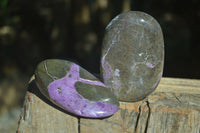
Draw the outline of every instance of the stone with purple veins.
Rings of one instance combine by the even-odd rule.
[[[110,22],[106,28],[106,32],[104,37],[103,44],[101,60],[101,72],[104,83],[109,87],[110,87],[119,100],[124,101],[138,101],[143,99],[155,90],[162,76],[163,69],[164,55],[164,44],[162,32],[160,26],[156,20],[148,14],[141,12],[134,11],[130,11],[121,14],[117,16]]]
[[[109,116],[118,111],[119,103],[116,97],[109,88],[108,88],[101,82],[95,77],[87,71],[78,65],[69,61],[60,60],[56,59],[50,59],[42,62],[38,65],[35,74],[36,78],[36,82],[39,88],[43,95],[44,95],[51,101],[58,106],[62,108],[67,111],[79,116],[94,118],[98,118],[105,117]]]

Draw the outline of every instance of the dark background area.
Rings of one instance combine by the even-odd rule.
[[[200,0],[150,0],[146,1],[142,0],[0,0],[0,84],[0,115],[0,123],[5,121],[4,119],[8,120],[8,123],[13,123],[9,120],[19,119],[19,109],[22,105],[26,88],[29,78],[33,75],[36,65],[41,61],[48,58],[52,58],[69,59],[78,63],[89,71],[89,72],[98,74],[100,67],[100,58],[102,41],[104,34],[104,29],[111,19],[120,13],[125,11],[134,10],[146,12],[155,18],[160,24],[163,32],[165,43],[165,55],[164,76],[168,77],[191,78],[200,79]],[[8,132],[12,129],[16,129],[17,122],[14,122],[14,127],[9,127],[9,131],[4,124],[0,124],[0,132]]]

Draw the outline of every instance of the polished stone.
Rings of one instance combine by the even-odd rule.
[[[87,71],[78,65],[69,61],[60,60],[56,59],[50,59],[42,62],[38,65],[35,74],[36,78],[36,82],[40,90],[47,98],[58,106],[66,110],[67,111],[79,116],[95,118],[106,117],[111,115],[118,111],[119,103],[115,95],[110,91],[112,90],[108,88],[101,82],[95,77]]]
[[[105,36],[103,42],[102,54],[101,59],[101,72],[103,80],[106,85],[110,87],[119,100],[124,101],[138,101],[143,99],[153,92],[157,86],[162,76],[163,69],[164,55],[164,44],[162,32],[159,24],[154,18],[147,14],[142,12],[134,11],[130,11],[121,14],[117,16],[110,22],[106,28]]]

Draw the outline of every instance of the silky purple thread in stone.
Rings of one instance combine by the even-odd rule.
[[[100,101],[90,101],[82,96],[76,91],[75,84],[78,81],[89,84],[103,86],[105,87],[105,85],[98,81],[93,81],[81,78],[79,74],[79,66],[76,64],[72,63],[69,71],[66,76],[60,79],[56,80],[49,84],[48,89],[49,95],[52,101],[56,104],[68,111],[75,114],[86,117],[104,117],[109,116],[117,112],[118,108],[117,106],[110,103],[104,103]],[[57,89],[57,88],[60,88],[60,94]],[[68,76],[71,75],[70,77]]]
[[[108,82],[109,80],[112,76],[113,75],[113,71],[111,67],[108,62],[103,59],[101,59],[101,63],[104,71],[105,69],[106,73],[103,73],[103,79],[105,80],[105,84],[113,90],[114,89],[120,88],[120,84],[118,79],[117,81],[116,77],[113,81],[113,86],[108,86],[107,80]],[[114,93],[117,97],[118,96],[118,92],[116,91],[114,91]]]
[[[150,64],[152,63],[147,63],[147,66],[151,68],[154,68],[154,65]]]
[[[112,88],[113,93],[117,96],[118,100],[130,102],[135,102],[143,99],[155,90],[160,80],[161,76],[158,77],[158,74],[163,71],[164,53],[164,44],[162,32],[161,28],[157,21],[152,17],[146,13],[134,11],[130,11],[121,14],[116,17],[108,24],[103,41],[102,53],[101,60],[101,73],[103,73],[102,77],[105,84],[106,85]],[[106,68],[107,63],[112,71]],[[120,74],[116,73],[116,69],[119,69]],[[111,76],[106,76],[110,74],[112,72]]]
[[[107,62],[103,59],[101,59],[101,61],[103,69],[107,71],[107,73],[105,74],[103,74],[103,78],[105,79],[109,79],[112,75],[113,72],[111,68],[108,63],[109,62]]]

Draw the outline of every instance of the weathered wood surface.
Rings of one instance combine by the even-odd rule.
[[[136,102],[134,103],[120,102],[120,108],[118,112],[112,116],[108,118],[102,119],[93,119],[79,118],[75,116],[71,115],[47,101],[47,99],[43,97],[37,88],[34,84],[34,82],[30,84],[26,97],[22,113],[20,117],[19,124],[17,131],[19,133],[56,133],[54,132],[63,133],[200,133],[200,80],[183,79],[169,78],[162,78],[161,82],[155,92],[153,93],[147,98],[142,101]]]
[[[28,87],[28,91],[25,97],[25,100],[24,104],[18,125],[17,133],[78,133],[78,119],[74,116],[67,114],[61,109],[56,107],[45,98],[39,91],[37,87],[33,81]]]

